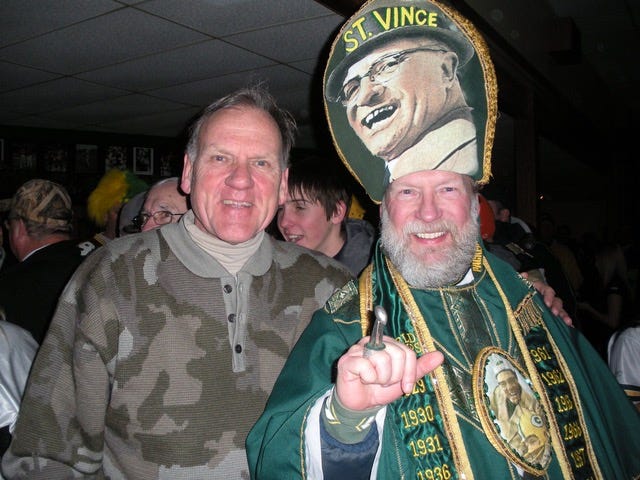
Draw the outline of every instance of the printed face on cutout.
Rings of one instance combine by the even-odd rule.
[[[349,124],[370,152],[388,161],[394,159],[417,142],[433,124],[451,109],[448,92],[456,81],[457,55],[443,45],[423,40],[399,39],[376,49],[348,69],[343,85],[343,99]]]

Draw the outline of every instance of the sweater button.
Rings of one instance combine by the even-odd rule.
[[[236,315],[233,313],[232,313],[228,315],[228,322],[232,323],[235,322]]]
[[[223,286],[223,291],[228,294],[232,292],[233,289],[231,285],[227,284]]]
[[[242,352],[242,346],[238,344],[236,345],[235,346],[235,352],[239,354],[240,353]]]

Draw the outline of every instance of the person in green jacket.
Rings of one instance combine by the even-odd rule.
[[[371,0],[345,24],[333,45],[325,77],[326,110],[337,150],[374,201],[381,201],[381,235],[371,263],[360,276],[336,293],[315,315],[295,347],[275,385],[266,408],[246,440],[251,478],[368,479],[512,479],[516,478],[631,479],[640,476],[640,417],[588,341],[551,312],[530,283],[520,278],[512,267],[485,250],[480,242],[477,188],[490,179],[490,153],[497,113],[496,79],[487,46],[473,26],[456,12],[435,1]],[[423,163],[418,154],[393,166],[393,173],[386,164],[373,176],[377,159],[353,153],[363,146],[333,104],[332,86],[336,81],[350,102],[347,113],[375,119],[390,138],[402,134],[403,114],[418,103],[407,103],[399,78],[410,71],[414,82],[404,78],[406,85],[426,85],[418,75],[418,55],[447,57],[453,66],[464,41],[473,46],[473,55],[465,61],[464,79],[459,80],[471,104],[477,144],[475,161],[433,163],[427,143]],[[439,151],[459,148],[459,136],[440,137]],[[443,51],[418,53],[418,47],[437,43]],[[449,71],[431,57],[419,65],[438,65],[443,75]]]

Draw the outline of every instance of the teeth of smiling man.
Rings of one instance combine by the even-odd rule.
[[[288,235],[287,237],[289,242],[295,242],[302,238],[302,235]]]
[[[369,128],[377,121],[382,120],[388,117],[390,113],[391,113],[395,110],[395,106],[390,105],[375,109],[362,120],[362,124]],[[380,116],[384,118],[376,118]]]
[[[445,232],[436,232],[432,233],[416,233],[416,236],[422,239],[434,239],[442,236],[445,235]]]
[[[244,202],[228,200],[224,200],[222,204],[227,205],[238,207],[249,207],[253,205],[249,202]]]

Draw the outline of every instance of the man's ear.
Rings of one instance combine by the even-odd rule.
[[[28,234],[26,226],[24,221],[21,217],[17,217],[16,221],[12,227],[12,231],[14,228],[16,232],[17,232],[18,236],[24,236]]]
[[[288,193],[288,181],[289,169],[288,167],[282,172],[278,194],[278,205],[284,205],[287,199]]]
[[[192,164],[187,154],[185,152],[183,164],[183,168],[180,185],[181,190],[187,195],[190,194],[191,186]]]
[[[447,52],[443,54],[442,70],[443,76],[445,83],[450,83],[454,81],[456,77],[457,70],[458,64],[458,59],[457,55],[453,52]]]
[[[347,209],[345,201],[340,200],[336,205],[335,210],[331,216],[330,222],[334,224],[338,224],[342,222],[345,218],[347,213]]]

